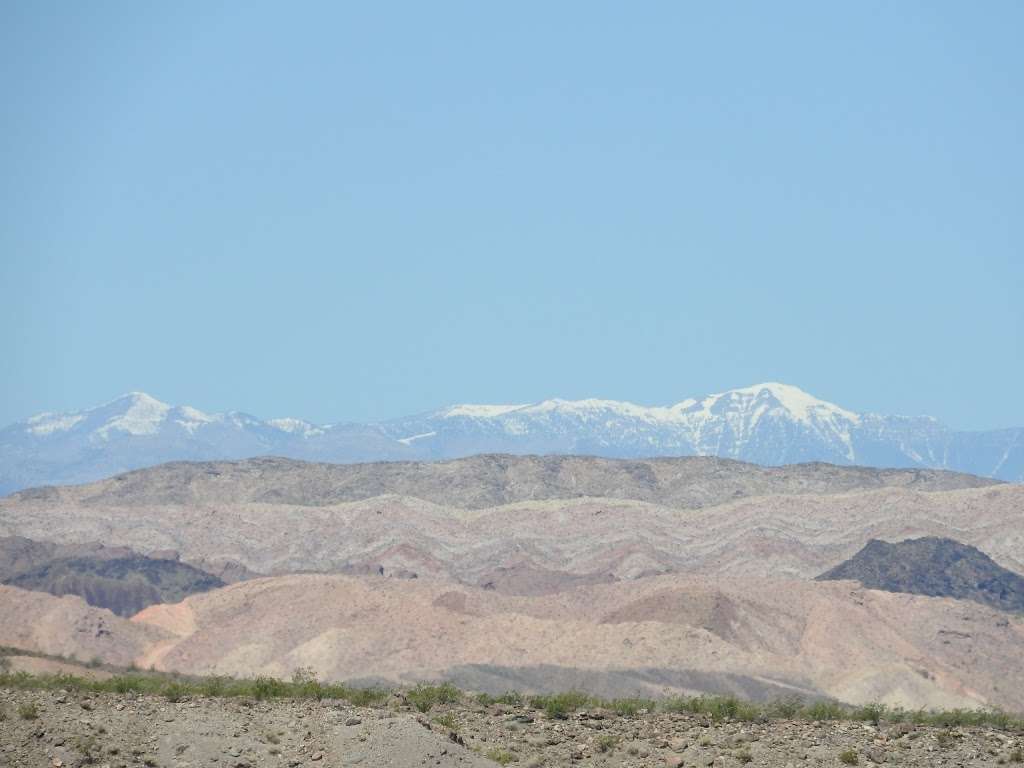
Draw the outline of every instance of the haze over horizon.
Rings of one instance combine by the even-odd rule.
[[[0,90],[7,105],[0,151],[0,282],[1,425],[44,411],[78,411],[132,390],[213,412],[236,409],[266,417],[292,416],[318,423],[379,420],[456,403],[508,403],[595,397],[658,405],[766,381],[785,381],[851,411],[934,416],[957,430],[1024,426],[1024,323],[1021,201],[1024,55],[1017,39],[1024,12],[1019,3],[993,3],[985,13],[951,3],[868,4],[845,8],[798,2],[744,10],[655,4],[642,12],[572,2],[543,12],[450,5],[392,11],[314,3],[301,14],[270,4],[161,7],[112,2],[71,7],[13,3],[0,12]]]

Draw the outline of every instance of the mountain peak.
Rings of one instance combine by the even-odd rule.
[[[158,400],[143,392],[130,392],[111,402],[105,407],[118,406],[114,414],[97,430],[97,434],[106,438],[113,429],[135,435],[155,434],[164,420],[171,406]]]
[[[825,419],[834,420],[838,419],[856,423],[860,422],[860,415],[842,408],[836,404],[820,399],[793,385],[777,382],[765,382],[708,396],[700,403],[707,408],[722,402],[723,398],[746,405],[752,405],[763,399],[771,398],[794,418],[803,422]]]

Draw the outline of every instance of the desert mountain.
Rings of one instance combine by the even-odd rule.
[[[402,581],[330,575],[294,575],[248,581],[189,597],[181,603],[150,606],[128,622],[73,598],[55,598],[0,586],[0,614],[11,615],[24,606],[47,620],[51,631],[28,634],[11,621],[0,625],[0,643],[49,652],[70,645],[81,627],[86,628],[80,653],[134,655],[136,665],[168,670],[287,677],[297,667],[312,667],[322,679],[401,683],[424,679],[450,679],[479,690],[562,690],[576,686],[609,695],[718,691],[765,699],[782,695],[829,696],[852,703],[879,701],[910,707],[989,705],[1024,709],[1024,668],[1005,662],[1024,653],[1024,622],[975,603],[868,590],[842,582],[736,579],[724,583],[674,575],[649,578],[635,583],[593,585],[546,596],[515,597],[435,580]],[[68,641],[50,636],[58,619],[76,628]]]
[[[636,461],[588,458],[484,456],[445,462],[338,466],[265,459],[231,463],[165,465],[88,485],[24,491],[0,501],[0,534],[55,541],[98,540],[139,551],[177,549],[183,560],[216,574],[215,564],[231,562],[257,573],[346,572],[443,578],[515,594],[541,594],[580,584],[629,579],[666,572],[712,575],[812,578],[854,554],[871,538],[954,537],[987,551],[1008,567],[1024,570],[1024,487],[929,470],[871,470],[817,464],[767,469],[709,457]]]
[[[1024,612],[1024,577],[1000,566],[978,549],[948,538],[925,537],[894,543],[872,540],[852,558],[819,576],[819,580],[854,580],[871,589],[969,600],[1007,611]]]
[[[72,413],[43,413],[0,430],[0,494],[41,485],[88,482],[124,471],[177,460],[206,461],[269,455],[341,463],[404,460],[438,460],[484,453],[539,454],[583,454],[620,458],[703,455],[774,465],[818,461],[844,465],[941,468],[1014,481],[1024,479],[1024,428],[980,432],[957,432],[928,417],[903,417],[854,412],[812,396],[791,385],[768,383],[680,401],[675,405],[650,407],[609,400],[549,400],[527,405],[457,405],[420,415],[369,424],[316,425],[296,418],[263,420],[240,412],[209,414],[188,406],[171,406],[142,393],[131,393],[96,408]]]
[[[814,464],[769,467],[710,457],[661,458],[641,460],[623,460],[575,456],[481,455],[441,462],[383,462],[347,465],[314,463],[278,458],[261,458],[232,462],[175,462],[131,472],[82,486],[34,488],[15,493],[0,505],[36,502],[50,506],[69,504],[134,507],[185,504],[284,504],[292,506],[325,506],[389,495],[414,497],[435,504],[472,510],[525,501],[587,497],[628,499],[684,509],[710,506],[739,498],[787,494],[830,494],[881,488],[905,488],[921,492],[997,486],[999,482],[971,475],[924,469],[881,469]]]
[[[226,582],[217,577],[178,560],[178,553],[172,550],[156,551],[147,556],[141,555],[127,547],[109,547],[98,541],[76,544],[63,544],[47,541],[38,541],[18,536],[2,536],[0,540],[0,582],[30,590],[47,592],[56,596],[75,595],[82,597],[91,605],[108,609],[121,616],[130,616],[149,605],[160,602],[176,602],[193,593],[223,586]]]

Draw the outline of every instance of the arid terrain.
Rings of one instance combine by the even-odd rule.
[[[0,765],[70,768],[86,765],[165,768],[291,766],[385,768],[418,768],[425,765],[467,768],[510,764],[529,767],[603,766],[624,768],[702,766],[825,766],[889,764],[925,768],[941,766],[968,768],[1021,763],[1024,734],[1005,728],[921,725],[884,720],[872,722],[772,719],[751,722],[683,712],[617,711],[590,707],[557,718],[524,704],[482,703],[468,697],[433,705],[420,714],[401,693],[374,707],[356,707],[341,701],[227,699],[100,694],[61,690],[0,690],[0,733]]]
[[[719,459],[610,460],[589,458],[485,456],[436,464],[321,465],[274,459],[160,466],[88,485],[23,491],[0,501],[0,535],[27,538],[8,540],[7,584],[0,588],[0,615],[20,619],[0,623],[0,644],[41,652],[184,673],[288,677],[295,668],[310,668],[322,679],[397,686],[444,679],[481,692],[586,690],[605,696],[729,693],[761,701],[787,695],[918,708],[995,707],[1024,712],[1024,629],[1021,615],[935,592],[930,596],[867,588],[855,580],[815,581],[856,555],[869,540],[896,541],[929,535],[976,547],[1008,573],[1024,571],[1024,488],[977,478],[928,470],[879,470],[815,464],[768,469]],[[110,570],[94,565],[116,555],[138,599],[144,577],[146,607],[128,618],[106,611]],[[67,559],[84,553],[105,591],[98,596],[81,587],[71,596]],[[182,581],[159,581],[197,569],[224,585],[181,592]],[[923,560],[919,578],[942,580]]]
[[[871,538],[896,539],[927,535],[948,537],[978,547],[1005,567],[1024,572],[1024,488],[968,476],[924,470],[880,470],[815,464],[773,469],[705,457],[638,462],[574,457],[491,457],[432,464],[316,465],[280,460],[165,465],[88,485],[27,491],[0,500],[0,533],[47,541],[101,542],[142,552],[176,550],[184,561],[231,581],[224,568],[273,575],[309,571],[431,576],[513,593],[541,593],[576,584],[670,572],[713,576],[814,577],[854,554]]]

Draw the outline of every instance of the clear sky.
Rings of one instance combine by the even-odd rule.
[[[330,422],[400,416],[455,402],[514,402],[595,396],[658,404],[766,380],[786,381],[855,410],[934,415],[962,429],[1024,424],[1024,2],[464,3],[62,2],[8,0],[0,9],[0,424],[40,411],[82,408],[137,389],[176,404]]]

